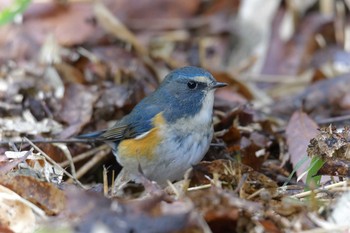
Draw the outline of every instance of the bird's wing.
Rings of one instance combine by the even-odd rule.
[[[152,129],[153,125],[153,120],[154,116],[161,112],[161,111],[157,105],[147,105],[146,107],[144,104],[142,109],[136,108],[128,115],[124,117],[121,121],[117,122],[114,126],[109,129],[107,129],[104,133],[100,135],[105,141],[121,141],[119,140],[134,138]]]
[[[153,125],[152,123],[153,117],[161,111],[158,105],[143,104],[142,109],[139,107],[135,107],[133,111],[128,115],[127,115],[119,121],[112,127],[103,131],[95,132],[78,136],[78,138],[94,138],[98,140],[105,141],[109,141],[113,142],[120,141],[126,139],[134,138],[152,129]]]

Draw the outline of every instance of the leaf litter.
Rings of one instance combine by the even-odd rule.
[[[329,231],[348,232],[350,226],[346,223],[349,210],[349,135],[349,88],[348,1],[272,1],[268,2],[230,0],[200,1],[113,1],[105,0],[98,3],[84,1],[50,2],[33,1],[23,14],[21,22],[8,23],[0,28],[0,90],[0,199],[0,232],[85,232],[325,232]],[[163,189],[146,179],[140,184],[128,184],[116,193],[114,189],[114,179],[121,170],[108,147],[97,143],[84,143],[72,140],[74,135],[106,128],[128,113],[144,97],[152,92],[170,70],[187,65],[201,66],[209,70],[219,80],[230,85],[216,93],[214,121],[215,135],[211,146],[203,161],[188,171],[183,179]],[[313,159],[322,159],[324,166],[312,171]],[[317,176],[322,176],[317,185],[311,181]]]

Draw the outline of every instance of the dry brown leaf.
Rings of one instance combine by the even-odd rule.
[[[32,177],[26,176],[18,176],[14,177],[2,176],[0,178],[0,184],[12,190],[25,199],[33,203],[41,208],[45,211],[47,215],[56,215],[62,211],[65,206],[66,202],[66,198],[63,192],[53,185],[51,183],[40,181]]]
[[[92,21],[92,8],[90,3],[79,3],[75,2],[63,5],[55,2],[47,2],[43,3],[36,3],[30,4],[29,8],[25,11],[22,25],[8,25],[0,28],[0,34],[3,35],[0,39],[1,51],[0,59],[5,61],[9,59],[20,60],[30,58],[36,60],[41,46],[49,34],[52,34],[57,41],[59,45],[70,46],[83,43],[94,37],[99,33]]]
[[[316,175],[324,175],[340,177],[350,177],[350,161],[348,160],[337,159],[335,160],[327,160],[323,165],[318,171]]]

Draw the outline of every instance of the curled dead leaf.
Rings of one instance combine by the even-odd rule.
[[[25,199],[33,203],[41,208],[45,211],[47,215],[56,215],[61,212],[64,208],[66,203],[66,199],[64,193],[52,184],[47,182],[40,181],[32,177],[26,176],[18,176],[14,177],[4,176],[0,176],[0,184],[12,190]]]

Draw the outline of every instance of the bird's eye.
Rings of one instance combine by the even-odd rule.
[[[191,89],[195,89],[198,85],[195,81],[189,81],[187,84],[188,88]]]

